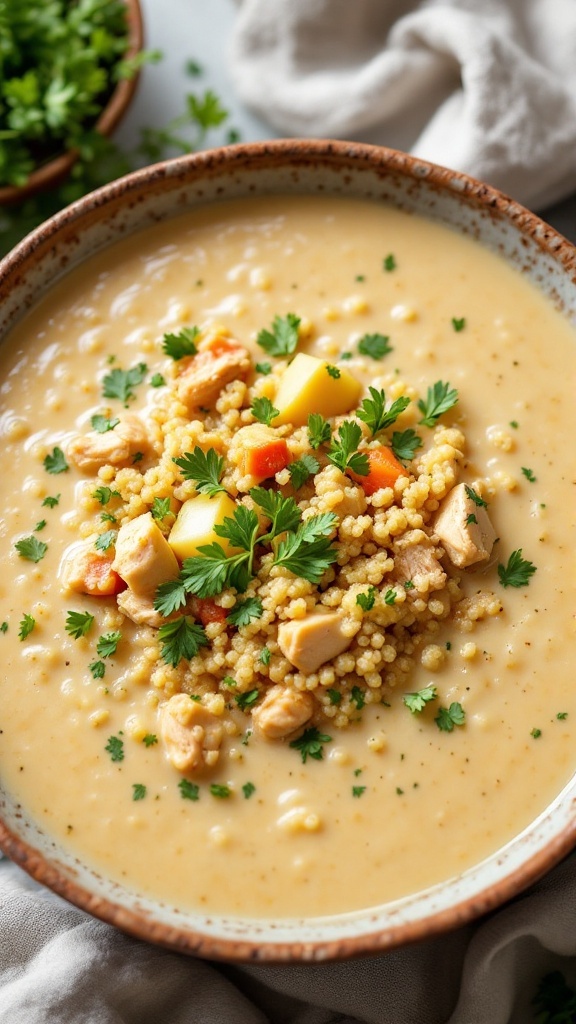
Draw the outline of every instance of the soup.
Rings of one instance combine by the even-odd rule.
[[[436,223],[355,199],[272,198],[221,203],[143,232],[72,271],[11,333],[1,359],[4,578],[1,585],[0,769],[6,786],[44,828],[98,870],[135,890],[182,908],[268,918],[332,914],[389,901],[457,875],[504,845],[544,809],[573,775],[576,702],[572,684],[573,587],[566,561],[575,541],[572,487],[564,449],[576,420],[571,388],[576,360],[573,331],[523,279],[494,255]]]

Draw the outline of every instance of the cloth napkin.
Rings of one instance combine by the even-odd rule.
[[[359,139],[409,151],[422,158],[460,170],[492,184],[532,208],[542,208],[576,190],[576,2],[570,0],[288,0],[238,0],[239,11],[231,52],[231,73],[238,92],[247,105],[279,131],[288,135]]]

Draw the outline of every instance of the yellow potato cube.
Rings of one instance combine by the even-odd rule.
[[[295,426],[302,426],[306,424],[310,413],[319,413],[326,418],[346,413],[356,408],[362,391],[362,384],[348,371],[338,366],[338,377],[332,376],[328,371],[330,364],[326,361],[304,353],[298,353],[283,374],[273,403],[280,413],[273,421],[274,426],[291,423]]]
[[[200,494],[188,500],[182,505],[168,538],[168,543],[179,560],[197,555],[200,546],[218,542],[227,553],[234,550],[227,539],[218,536],[214,529],[215,525],[221,524],[225,517],[232,517],[237,505],[228,494],[218,493],[212,498],[207,495]]]

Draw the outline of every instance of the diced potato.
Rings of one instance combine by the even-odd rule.
[[[279,411],[279,416],[274,418],[273,425],[277,426],[290,423],[296,426],[302,426],[306,424],[310,413],[316,412],[327,418],[349,412],[357,406],[362,390],[362,385],[349,371],[339,367],[339,377],[334,377],[327,371],[330,364],[325,361],[304,353],[298,353],[283,374],[273,403]]]
[[[180,561],[198,554],[198,547],[216,542],[228,553],[233,550],[228,541],[215,533],[214,527],[223,523],[225,517],[233,517],[236,504],[230,496],[224,493],[218,493],[212,498],[201,493],[183,503],[168,538],[168,542],[174,553]]]

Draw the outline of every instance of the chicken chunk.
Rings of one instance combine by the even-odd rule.
[[[71,545],[65,551],[59,570],[59,576],[64,590],[70,590],[74,592],[96,597],[103,597],[117,595],[127,586],[112,566],[112,558],[105,553],[101,553],[94,549],[94,543],[79,542]]]
[[[116,540],[116,552],[112,567],[127,584],[130,591],[136,596],[152,600],[160,584],[175,579],[179,572],[179,564],[172,550],[149,512],[137,517],[121,527]]]
[[[408,532],[394,543],[394,567],[393,576],[398,582],[404,584],[410,581],[419,593],[439,590],[444,587],[447,577],[439,561],[438,551],[428,536],[422,530],[416,529]]]
[[[71,441],[67,449],[68,458],[78,469],[85,473],[96,473],[104,464],[119,467],[130,465],[137,453],[146,454],[150,448],[150,440],[142,420],[135,414],[125,414],[119,417],[120,421],[114,428],[101,433],[93,430],[85,435],[80,435]]]
[[[283,654],[296,668],[307,674],[315,672],[321,665],[342,653],[349,647],[352,637],[345,634],[342,629],[343,621],[340,613],[327,611],[308,614],[304,618],[281,623],[278,630],[278,643]]]
[[[190,411],[203,406],[209,408],[213,406],[224,387],[233,380],[244,379],[251,369],[251,360],[247,349],[231,339],[217,337],[212,340],[186,363],[176,383],[178,396]]]
[[[193,699],[188,694],[180,693],[171,697],[160,709],[160,734],[168,759],[179,772],[197,771],[212,767],[217,763],[223,735],[223,727],[221,721],[211,712]]]
[[[147,625],[157,629],[159,628],[172,618],[176,617],[176,614],[168,617],[164,616],[154,608],[154,602],[153,597],[148,597],[136,594],[129,588],[118,594],[117,605],[120,611],[138,625]]]
[[[240,428],[237,432],[234,439],[234,446],[238,454],[240,471],[243,477],[249,477],[252,486],[272,477],[287,466],[291,460],[285,438],[279,436],[276,430],[261,423],[255,423]]]
[[[253,710],[252,715],[255,728],[262,735],[269,739],[279,739],[293,733],[307,722],[312,716],[314,704],[313,697],[308,693],[294,690],[278,685],[269,690],[261,704]]]
[[[485,507],[476,503],[468,494],[465,483],[461,483],[454,487],[444,499],[433,523],[433,530],[440,540],[450,561],[458,568],[464,568],[489,559],[496,538],[496,534]]]

